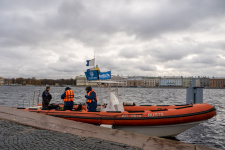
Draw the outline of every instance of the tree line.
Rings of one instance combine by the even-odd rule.
[[[4,81],[5,84],[12,84],[29,85],[60,85],[58,86],[63,85],[76,85],[76,80],[71,78],[72,79],[36,79],[35,77],[31,78],[25,78],[19,77],[21,78],[5,78]]]

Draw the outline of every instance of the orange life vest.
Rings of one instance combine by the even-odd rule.
[[[94,101],[95,99],[97,103],[97,98],[96,94],[92,89],[91,91],[89,91],[87,95],[90,96],[92,91],[93,92],[95,93],[95,96]],[[92,99],[88,99],[87,102],[88,103],[92,103]]]
[[[66,95],[64,99],[63,98],[63,102],[68,102],[73,101],[74,93],[72,90],[68,90],[64,92],[66,92]]]

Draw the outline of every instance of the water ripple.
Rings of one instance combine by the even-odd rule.
[[[175,137],[175,139],[183,142],[195,144],[204,145],[221,149],[225,149],[225,141],[224,143],[225,135],[225,129],[224,131],[225,123],[224,115],[225,113],[225,93],[223,89],[204,89],[203,94],[204,102],[211,104],[215,106],[217,110],[217,115],[209,120],[194,127],[182,133]],[[141,104],[156,105],[180,105],[186,103],[186,89],[156,88],[119,88],[119,98],[121,102],[128,101],[134,102],[139,105]],[[24,107],[22,106],[28,107],[29,105],[36,104],[38,100],[41,102],[41,95],[45,88],[46,87],[37,87],[19,86],[15,87],[11,86],[0,86],[0,105],[11,107]],[[50,93],[51,93],[53,98],[51,102],[54,103],[62,103],[60,96],[64,91],[66,87],[51,87]],[[85,96],[86,92],[84,87],[72,87],[75,93],[75,103],[85,102]],[[101,89],[102,93],[100,96],[99,88],[94,88],[97,94],[99,101],[102,96],[102,98],[104,103],[108,101],[109,97],[108,94],[107,89]],[[34,97],[34,92],[36,93],[36,97]],[[40,90],[40,94],[38,98],[38,96]]]

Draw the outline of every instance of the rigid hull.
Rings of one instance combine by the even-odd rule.
[[[23,110],[52,116],[82,122],[98,125],[110,125],[114,128],[141,133],[142,134],[146,134],[152,136],[158,136],[162,137],[171,136],[175,136],[180,133],[181,133],[190,128],[200,123],[213,117],[216,113],[216,109],[212,105],[203,103],[203,104],[184,105],[178,106],[173,105],[167,106],[124,106],[125,111],[109,111],[91,112],[87,112],[84,105],[78,112],[76,109],[79,106],[74,105],[75,110],[69,111],[71,110],[62,111],[53,109],[49,110],[43,110],[35,108],[27,108]]]

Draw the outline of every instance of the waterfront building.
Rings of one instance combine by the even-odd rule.
[[[195,78],[197,77],[183,77],[185,78],[181,78],[183,79],[182,82],[183,87],[192,87],[192,80],[195,79],[195,87],[202,87],[201,82],[201,78],[199,77]]]
[[[4,85],[4,78],[2,77],[0,77],[0,85]]]
[[[209,77],[201,77],[200,80],[200,86],[203,87],[209,87]]]
[[[160,84],[161,87],[181,87],[182,85],[182,77],[161,77]]]
[[[143,86],[146,87],[159,87],[160,85],[160,78],[162,77],[143,77]]]
[[[185,77],[187,78],[183,78],[182,83],[183,87],[191,87],[192,85],[192,77]]]
[[[76,79],[76,85],[79,86],[95,86],[98,84],[96,83],[92,83],[87,80],[86,76],[76,76],[75,81]]]
[[[113,76],[111,77],[111,81],[120,82],[122,83],[116,84],[112,84],[112,86],[126,87],[127,85],[127,77],[125,77],[117,75],[118,76]]]
[[[75,77],[76,83],[76,85],[79,86],[85,86],[87,81],[85,76],[77,76]]]
[[[127,80],[127,86],[130,87],[142,87],[143,85],[143,77],[139,76],[131,76],[133,77],[128,77]]]
[[[225,78],[211,78],[213,79],[209,79],[209,87],[214,88],[224,88],[225,86]]]

